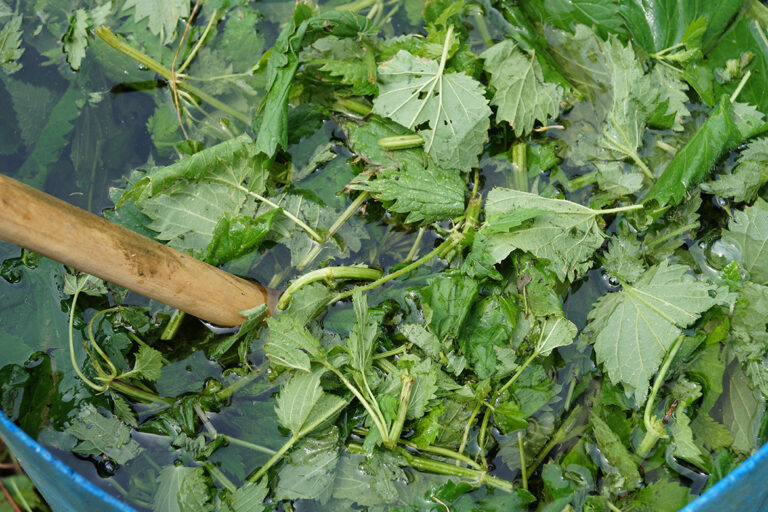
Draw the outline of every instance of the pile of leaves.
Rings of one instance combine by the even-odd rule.
[[[153,146],[148,157],[111,191],[108,218],[190,255],[284,291],[275,313],[255,307],[237,332],[219,333],[159,304],[140,305],[125,291],[26,253],[3,263],[2,274],[20,298],[38,289],[43,312],[64,306],[65,317],[49,322],[35,351],[8,354],[0,372],[2,409],[45,444],[94,462],[120,498],[139,508],[166,511],[305,509],[434,510],[678,510],[729,472],[766,442],[768,382],[768,135],[768,11],[756,0],[711,3],[665,0],[469,2],[418,0],[286,5],[212,0],[193,10],[181,0],[161,10],[148,0],[97,1],[69,10],[66,19],[39,26],[55,36],[44,42],[23,15],[0,1],[2,80],[18,118],[16,138],[2,138],[1,154],[27,154],[15,175],[38,186],[45,184],[72,127],[54,119],[66,115],[78,125],[101,104],[94,86],[127,70],[144,81],[163,79],[147,124]],[[95,67],[35,114],[52,120],[43,126],[29,122],[27,92],[38,87],[20,80],[27,45],[63,68]],[[100,162],[106,146],[74,141],[70,150],[75,167]],[[29,344],[28,326],[7,327],[7,339]],[[280,28],[269,50],[255,27]]]

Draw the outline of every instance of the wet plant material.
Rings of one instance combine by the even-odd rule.
[[[766,9],[756,1],[687,2],[481,2],[364,0],[323,4],[231,1],[93,2],[0,3],[1,101],[13,115],[0,119],[0,148],[16,178],[51,189],[92,210],[108,204],[105,217],[191,255],[284,292],[274,313],[255,307],[237,331],[219,329],[32,254],[2,247],[4,353],[0,358],[0,405],[21,427],[131,506],[159,511],[367,510],[678,510],[733,469],[765,441],[768,352],[768,202]],[[56,77],[43,83],[40,62]]]

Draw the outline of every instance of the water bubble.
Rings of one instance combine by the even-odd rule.
[[[728,208],[729,204],[728,200],[720,196],[713,196],[712,199],[713,204],[718,208],[723,209],[724,209]]]
[[[109,478],[115,475],[119,467],[116,461],[106,456],[102,456],[102,458],[96,463],[96,467],[98,475],[102,478]]]
[[[611,293],[621,291],[622,287],[619,279],[612,275],[606,273],[602,275],[603,281],[607,292]]]
[[[726,266],[729,262],[739,260],[740,256],[740,251],[736,246],[719,239],[710,244],[705,250],[706,260],[708,265],[715,269],[719,270]]]

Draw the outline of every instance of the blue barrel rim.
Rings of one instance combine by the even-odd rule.
[[[761,463],[768,461],[768,442],[757,451],[693,501],[678,511],[681,512],[697,512],[700,508],[729,499],[728,493],[737,482],[747,478],[750,473],[757,470]]]
[[[62,477],[67,479],[77,487],[91,495],[94,499],[102,501],[114,510],[122,512],[137,512],[137,510],[98,487],[56,457],[46,448],[31,437],[0,411],[0,425],[8,430],[9,434],[46,462],[56,478]],[[728,493],[737,482],[748,477],[749,473],[758,470],[758,466],[768,460],[768,442],[756,452],[701,495],[697,496],[694,500],[678,511],[681,512],[696,512],[706,506],[728,498]]]
[[[137,510],[98,487],[52,454],[48,449],[31,437],[0,411],[0,424],[17,440],[31,450],[46,463],[48,463],[53,478],[64,478],[72,485],[91,495],[91,497],[102,502],[117,511],[124,512],[137,512]],[[32,480],[37,488],[38,483]]]

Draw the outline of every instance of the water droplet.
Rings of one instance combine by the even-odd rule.
[[[605,286],[606,291],[610,293],[621,291],[622,287],[620,282],[618,278],[612,275],[606,274],[601,275]]]
[[[719,270],[732,261],[740,259],[740,253],[737,247],[722,240],[718,239],[711,244],[705,249],[706,259],[707,263],[713,268]]]
[[[106,456],[102,456],[102,458],[97,462],[96,467],[98,475],[102,478],[109,478],[115,475],[119,467],[116,461]]]

